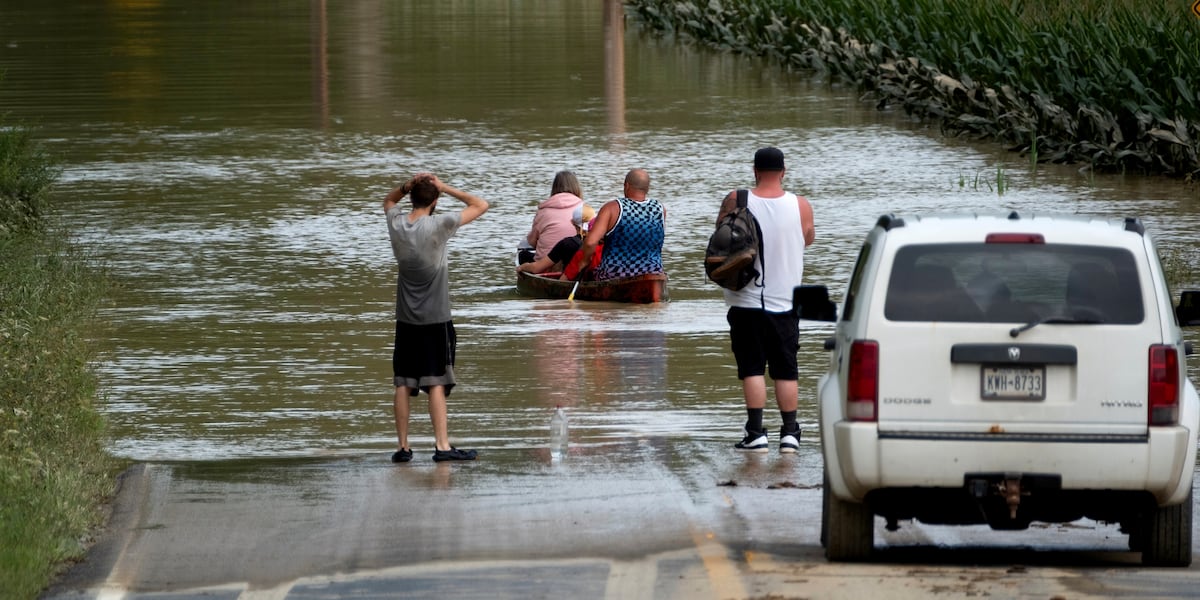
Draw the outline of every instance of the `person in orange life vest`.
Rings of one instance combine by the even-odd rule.
[[[595,222],[594,210],[592,218],[583,224],[580,243],[572,257],[567,263],[559,280],[567,280],[588,279],[588,277],[581,277],[582,257],[582,238],[587,236]],[[603,242],[596,249],[592,256],[588,265],[589,269],[594,270],[600,261],[603,253]]]

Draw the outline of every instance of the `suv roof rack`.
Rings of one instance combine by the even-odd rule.
[[[886,231],[890,231],[891,229],[905,226],[904,219],[896,216],[894,213],[886,213],[888,214],[881,215],[877,221],[876,225]]]
[[[1145,233],[1145,229],[1144,225],[1139,218],[1133,217],[1126,217],[1124,220],[1124,229],[1127,231],[1134,232],[1140,235],[1144,236]]]
[[[1146,232],[1145,225],[1139,217],[1107,218],[1073,214],[1045,214],[1043,218],[1083,221],[1105,221],[1114,226],[1121,226],[1124,230],[1144,236]],[[886,231],[906,226],[905,218],[898,216],[894,213],[885,213],[878,218],[876,225]],[[1017,210],[1011,210],[1004,218],[1011,221],[1020,221],[1030,217],[1023,217]],[[932,214],[923,216],[932,217],[939,217],[962,218],[971,216],[958,214],[946,215],[938,215]],[[909,215],[919,222],[922,220],[923,215]],[[1033,215],[1032,220],[1038,220],[1037,215]],[[982,215],[974,214],[973,216],[978,219]]]

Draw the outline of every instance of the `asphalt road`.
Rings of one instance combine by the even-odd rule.
[[[797,455],[744,455],[706,441],[648,437],[623,444],[575,447],[563,461],[552,461],[545,449],[482,449],[479,462],[455,464],[433,463],[421,449],[413,463],[393,466],[385,453],[289,459],[139,464],[124,474],[110,526],[83,562],[61,578],[44,597],[113,599],[234,598],[246,599],[379,598],[783,599],[788,598],[1180,598],[1200,595],[1200,563],[1188,569],[1145,569],[1114,526],[1088,522],[1034,527],[1024,532],[994,532],[982,527],[935,527],[905,522],[897,532],[887,532],[878,520],[876,557],[868,564],[829,564],[819,544],[821,457],[811,442]]]

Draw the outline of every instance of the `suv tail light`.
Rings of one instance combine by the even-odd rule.
[[[877,421],[878,381],[878,343],[870,340],[858,340],[851,345],[849,358],[850,362],[848,374],[847,416],[853,421]]]
[[[1152,345],[1149,350],[1148,383],[1148,425],[1172,425],[1178,423],[1179,409],[1179,363],[1177,349],[1170,345]]]

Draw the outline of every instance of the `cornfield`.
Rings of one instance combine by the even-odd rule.
[[[650,28],[723,49],[765,57],[794,69],[818,71],[859,86],[882,107],[897,106],[911,114],[937,121],[946,132],[996,140],[1039,161],[1080,164],[1099,171],[1128,171],[1200,178],[1200,19],[1189,10],[1191,0],[1080,0],[1074,1],[1002,0],[626,0],[634,15]]]

